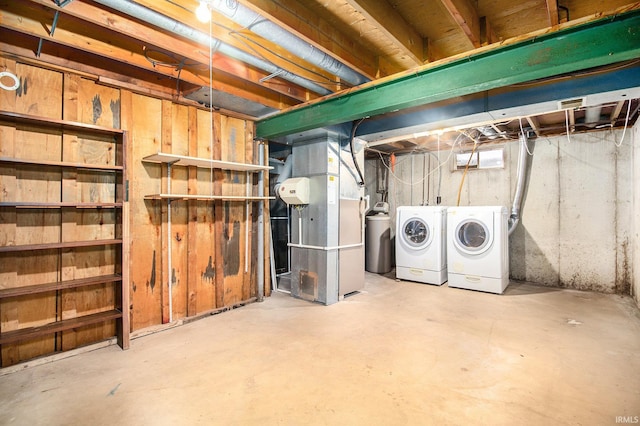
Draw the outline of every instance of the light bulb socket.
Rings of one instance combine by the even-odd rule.
[[[195,13],[196,17],[199,21],[203,23],[207,23],[210,21],[211,17],[211,10],[210,10],[207,2],[205,1],[200,1],[199,6],[196,8]]]

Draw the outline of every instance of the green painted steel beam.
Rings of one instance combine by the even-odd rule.
[[[483,52],[438,66],[418,68],[415,72],[406,72],[396,78],[371,82],[350,90],[330,95],[316,102],[296,107],[257,122],[256,137],[263,139],[280,137],[394,111],[515,84],[614,63],[640,57],[640,10],[634,10],[562,30]]]

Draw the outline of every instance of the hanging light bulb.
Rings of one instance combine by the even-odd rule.
[[[196,9],[195,12],[197,19],[201,22],[206,23],[210,21],[211,16],[211,12],[206,1],[202,0],[201,0],[199,5]]]

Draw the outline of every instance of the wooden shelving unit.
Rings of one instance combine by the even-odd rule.
[[[109,245],[122,244],[122,239],[110,239],[106,240],[96,240],[80,241],[66,242],[46,243],[40,244],[18,245],[0,246],[0,253],[5,252],[27,251],[44,250],[59,249],[83,247],[104,246]]]
[[[167,227],[167,237],[168,245],[167,252],[171,254],[171,234],[171,204],[175,201],[193,200],[214,201],[245,202],[246,217],[249,217],[250,206],[251,202],[263,202],[274,197],[251,195],[251,188],[249,174],[268,171],[274,167],[269,166],[232,162],[163,153],[159,152],[142,158],[142,162],[165,164],[167,168],[167,193],[146,194],[144,199],[166,201],[167,205],[166,215]],[[173,166],[192,167],[207,170],[223,170],[246,173],[246,190],[245,195],[197,194],[177,194],[171,192],[171,171]],[[172,287],[168,284],[169,314],[169,322],[171,322],[173,314],[172,303]],[[167,276],[171,276],[172,266],[171,255],[168,256]],[[247,239],[249,234],[249,223],[247,218],[245,233]],[[249,254],[245,244],[245,263],[247,263]]]
[[[171,154],[161,153],[157,153],[143,158],[144,162],[163,163],[179,166],[194,166],[199,168],[228,170],[237,171],[248,171],[252,172],[267,171],[274,167],[266,166],[208,159]]]
[[[167,164],[169,167],[174,166],[195,167],[203,169],[216,169],[252,173],[271,170],[274,167],[259,165],[215,160],[164,153],[157,153],[143,158],[142,161],[153,163]],[[274,197],[263,196],[265,197],[252,196],[247,192],[246,196],[230,195],[209,195],[161,193],[151,194],[145,196],[146,199],[161,200],[211,200],[234,201],[262,201],[274,199]]]
[[[170,200],[211,200],[234,201],[261,201],[273,199],[274,197],[243,196],[221,195],[201,195],[179,194],[150,194],[145,196],[146,199],[163,200],[161,199]]]
[[[123,207],[123,202],[109,203],[101,203],[81,202],[77,203],[69,202],[0,202],[0,207],[14,207],[28,209],[51,208],[67,208],[90,209],[115,208],[119,208]]]
[[[125,151],[126,133],[121,130],[81,123],[34,116],[4,111],[0,111],[0,125],[31,135],[33,140],[49,142],[52,136],[64,144],[65,136],[74,135],[104,155],[104,164],[90,161],[65,161],[64,147],[60,147],[61,157],[59,161],[55,159],[23,158],[4,153],[0,158],[0,166],[5,176],[15,180],[15,189],[21,186],[22,172],[35,174],[42,170],[59,177],[59,200],[48,200],[19,199],[10,192],[0,196],[0,207],[7,217],[15,219],[14,223],[4,223],[4,230],[13,228],[14,233],[21,233],[19,245],[5,238],[8,242],[0,246],[0,256],[33,256],[34,269],[38,267],[37,257],[42,253],[58,258],[57,280],[47,282],[0,282],[0,302],[10,303],[20,311],[21,304],[30,304],[29,309],[37,307],[38,297],[55,297],[59,302],[64,299],[66,292],[91,286],[113,285],[114,300],[110,304],[96,307],[87,314],[69,318],[69,312],[59,312],[46,324],[20,326],[16,329],[0,329],[0,345],[17,344],[39,338],[47,338],[93,325],[115,320],[115,329],[119,346],[124,349],[129,348],[128,287],[125,267],[127,260],[123,248],[123,226]],[[41,243],[37,232],[20,230],[22,215],[43,216],[48,214],[60,217],[58,241]],[[79,256],[76,250],[105,250],[96,263],[78,272],[79,277],[73,277],[76,265],[63,262],[64,256]],[[95,185],[108,190],[85,197],[91,201],[80,200],[79,189],[83,185]],[[87,239],[83,230],[92,226],[109,238]],[[84,227],[70,237],[64,232],[70,226]],[[83,223],[67,223],[75,218]],[[55,351],[64,346],[56,343]],[[103,224],[103,213],[108,220]],[[0,272],[11,271],[5,267]],[[46,227],[52,227],[49,219]],[[79,183],[82,174],[84,181]],[[0,261],[9,261],[6,257]]]

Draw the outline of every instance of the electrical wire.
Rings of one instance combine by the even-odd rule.
[[[614,141],[614,145],[615,143],[616,147],[620,147],[623,143],[628,125],[631,107],[631,99],[629,99],[628,102],[628,106],[627,111],[624,128],[622,136],[620,142],[618,143]]]
[[[456,146],[460,141],[462,137],[467,135],[460,133],[452,145],[448,155],[444,162],[439,163],[437,167],[433,169],[426,175],[418,181],[413,183],[404,181],[404,180],[397,176],[390,166],[386,164],[382,155],[382,151],[377,151],[382,163],[387,169],[396,182],[405,185],[414,185],[421,184],[427,177],[431,175],[437,171],[446,164],[447,164],[451,157]],[[402,164],[407,159],[405,158],[396,163],[396,165]]]
[[[461,194],[466,175],[468,171],[471,161],[476,150],[478,144],[474,142],[474,145],[466,165],[463,173],[458,192],[457,198],[457,202],[456,206],[460,205]]]
[[[356,169],[360,178],[360,182],[357,183],[361,186],[365,186],[364,176],[361,170],[356,157],[354,150],[354,139],[356,131],[358,127],[366,118],[365,117],[353,123],[349,141],[350,147],[350,152]]]
[[[519,120],[520,130],[523,137],[525,136],[525,133],[522,124],[522,120],[520,116]],[[533,153],[529,150],[528,143],[525,142],[525,147],[526,151],[529,156],[533,156]]]
[[[568,110],[565,110],[565,115],[566,133],[568,143],[571,143],[570,133],[569,126],[569,117]]]

